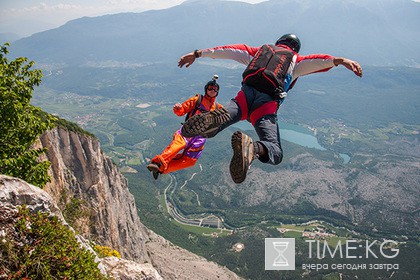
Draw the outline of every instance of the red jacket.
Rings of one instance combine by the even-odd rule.
[[[329,70],[335,66],[333,62],[334,57],[326,54],[320,54],[302,55],[295,53],[292,61],[286,74],[289,76],[289,84],[285,87],[285,91],[291,88],[298,77],[318,72],[324,72]],[[226,45],[202,50],[202,57],[207,57],[215,59],[231,59],[247,66],[261,47],[253,47],[243,44],[237,44],[235,45]],[[281,46],[292,51],[288,46],[282,45]]]

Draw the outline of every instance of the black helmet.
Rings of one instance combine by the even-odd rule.
[[[298,53],[301,47],[301,44],[299,38],[294,34],[285,34],[278,39],[275,44],[277,45],[281,44],[285,45],[289,47],[294,51]]]
[[[218,75],[214,75],[211,81],[210,81],[205,85],[204,89],[205,93],[207,93],[207,89],[210,85],[215,86],[217,86],[219,90],[220,88],[219,84],[217,84],[216,80],[218,79]]]

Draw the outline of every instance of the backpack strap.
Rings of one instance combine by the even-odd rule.
[[[188,113],[185,118],[185,122],[192,116],[198,111],[196,110],[200,110],[200,106],[202,101],[203,96],[200,94],[195,95],[198,96],[198,99],[193,110]]]

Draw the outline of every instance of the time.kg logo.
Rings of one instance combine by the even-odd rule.
[[[265,238],[265,270],[295,270],[295,238]]]

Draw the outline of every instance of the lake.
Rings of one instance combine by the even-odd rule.
[[[279,125],[280,131],[280,135],[281,139],[291,142],[295,144],[309,148],[314,148],[320,150],[328,150],[321,146],[311,130],[307,128],[300,126],[292,124],[281,122]],[[254,130],[253,126],[249,122],[245,121],[241,121],[233,125],[235,127],[240,129],[244,131],[247,130]],[[340,153],[339,156],[343,159],[343,163],[346,164],[350,162],[350,156],[344,153]]]

